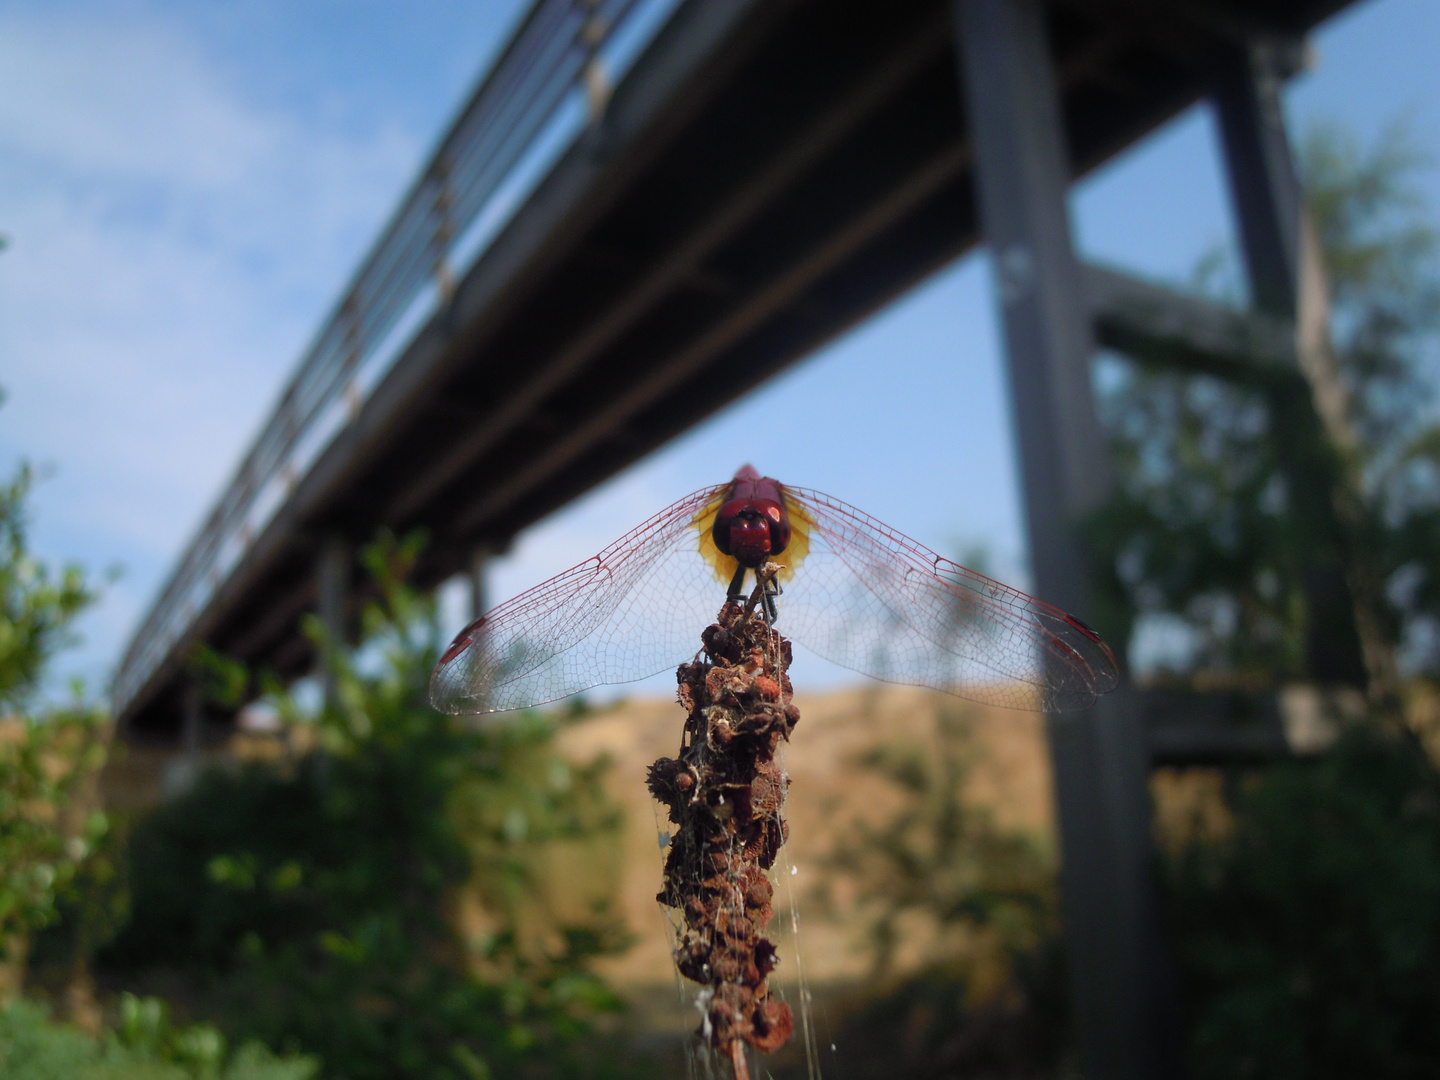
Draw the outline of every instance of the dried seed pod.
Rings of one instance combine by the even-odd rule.
[[[788,779],[773,758],[799,718],[787,674],[791,646],[755,610],[758,592],[747,606],[728,600],[714,623],[700,634],[704,652],[677,670],[678,699],[688,714],[680,759],[661,758],[651,766],[646,783],[678,827],[668,852],[660,901],[680,911],[686,924],[674,956],[680,973],[706,988],[700,1037],[733,1063],[738,1077],[744,1075],[744,1043],[766,1053],[782,1046],[794,1031],[790,1007],[770,995],[766,980],[779,962],[775,945],[762,935],[773,914],[773,887],[766,875],[789,831],[782,815]]]

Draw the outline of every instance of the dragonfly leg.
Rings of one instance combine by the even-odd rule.
[[[742,600],[744,593],[744,581],[747,569],[744,565],[740,565],[728,588],[727,599],[737,601]]]
[[[776,577],[772,576],[764,580],[762,596],[763,606],[767,623],[774,624],[778,618],[778,608],[776,600],[783,590],[782,590]]]
[[[747,617],[758,605],[762,618],[769,624],[773,624],[778,618],[777,596],[782,592],[777,577],[780,567],[773,563],[767,563],[755,569],[757,583],[743,611]],[[736,581],[732,583],[732,589],[742,578],[744,567],[736,576]]]

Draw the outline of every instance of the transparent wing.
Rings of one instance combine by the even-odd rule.
[[[1084,708],[1117,684],[1115,656],[1095,632],[1064,612],[944,558],[866,514],[820,492],[784,486],[793,518],[809,518],[810,548],[780,600],[778,630],[830,661],[883,681],[931,687],[986,704],[1055,712]]]
[[[724,600],[725,590],[701,555],[694,519],[727,485],[717,485],[694,493],[668,507],[585,562],[496,607],[459,634],[431,675],[430,696],[433,706],[446,713],[484,713],[526,708],[559,699],[598,685],[628,682],[654,675],[695,655],[701,630],[711,622]]]

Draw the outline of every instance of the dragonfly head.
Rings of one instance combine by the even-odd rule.
[[[791,526],[785,510],[779,502],[762,498],[735,498],[724,504],[717,512],[712,534],[716,547],[724,554],[732,556],[743,566],[754,568],[784,551],[790,542]]]

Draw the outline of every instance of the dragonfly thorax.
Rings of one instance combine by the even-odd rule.
[[[783,507],[774,500],[759,498],[735,498],[724,504],[717,513],[712,535],[716,546],[722,553],[733,557],[743,566],[754,568],[784,551],[790,541],[791,529],[788,517]]]

